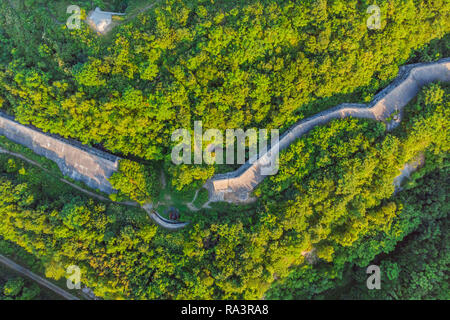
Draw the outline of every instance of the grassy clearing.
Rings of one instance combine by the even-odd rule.
[[[197,197],[193,203],[193,205],[197,208],[201,208],[209,199],[209,194],[207,190],[203,188],[201,188],[198,193]]]
[[[189,215],[193,212],[188,208],[187,203],[190,203],[194,198],[196,190],[185,192],[180,192],[173,190],[169,187],[165,187],[161,192],[156,202],[155,200],[155,209],[162,217],[168,218],[166,212],[170,207],[174,207],[178,209],[182,217],[186,215]]]

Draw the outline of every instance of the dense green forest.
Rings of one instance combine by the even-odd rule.
[[[26,282],[23,278],[19,277],[10,277],[2,270],[0,270],[0,300],[31,300],[35,299],[40,296],[40,289],[37,284],[33,283]]]
[[[20,276],[15,272],[7,268],[0,265],[0,300],[60,300],[61,298],[57,295],[45,288],[41,287],[31,280],[22,276]]]
[[[353,119],[339,120],[315,129],[282,154],[280,174],[264,182],[259,188],[260,200],[252,207],[219,208],[198,214],[197,221],[188,228],[175,233],[168,232],[151,225],[142,211],[109,203],[103,203],[75,194],[71,188],[62,186],[55,178],[24,162],[6,155],[0,155],[0,235],[7,243],[19,245],[37,257],[43,265],[47,276],[58,279],[64,276],[65,266],[76,264],[83,270],[83,282],[101,297],[146,299],[169,298],[260,298],[264,295],[271,298],[314,298],[334,294],[327,291],[359,279],[350,271],[367,265],[377,258],[392,269],[392,291],[402,298],[445,296],[448,264],[448,253],[439,247],[449,245],[439,237],[445,237],[448,209],[448,168],[449,86],[432,85],[423,91],[416,101],[406,108],[407,118],[395,132],[387,134],[384,123]],[[426,163],[404,187],[402,191],[394,195],[393,180],[403,165],[421,153],[425,154]],[[418,249],[425,250],[424,270],[408,263]],[[315,261],[312,265],[303,255],[309,251]],[[423,282],[420,277],[428,279],[429,273],[435,281]],[[412,278],[398,276],[402,271]],[[349,292],[348,295],[358,296],[358,292]],[[437,262],[429,265],[430,258]],[[414,286],[420,287],[421,291],[414,290]]]
[[[204,129],[251,128],[287,128],[296,121],[343,100],[369,101],[375,92],[395,77],[399,67],[410,59],[414,50],[444,36],[450,29],[450,4],[443,0],[402,0],[378,1],[382,14],[382,30],[368,30],[366,25],[368,1],[290,1],[166,0],[132,20],[119,26],[105,38],[100,38],[83,23],[81,30],[70,30],[54,21],[56,17],[65,22],[66,1],[12,0],[0,3],[0,40],[3,44],[0,63],[0,84],[3,107],[23,122],[66,137],[70,136],[88,144],[98,145],[116,153],[164,163],[172,184],[180,189],[197,187],[215,172],[207,167],[173,166],[170,160],[171,134],[177,128],[192,129],[194,120],[202,120]],[[96,1],[101,6],[118,10],[118,1]],[[78,1],[86,12],[92,8],[90,1]],[[439,55],[421,58],[421,60],[438,59]]]
[[[265,180],[255,192],[257,202],[243,206],[217,203],[188,216],[190,226],[174,233],[153,225],[144,210],[91,198],[60,182],[58,177],[11,155],[0,153],[0,253],[19,252],[46,277],[61,280],[68,265],[78,265],[82,271],[82,282],[101,297],[115,299],[309,299],[338,298],[361,299],[449,299],[448,280],[449,257],[448,222],[450,86],[438,83],[428,86],[407,106],[400,126],[388,133],[385,123],[348,118],[317,127],[280,153],[280,173]],[[112,152],[126,158],[110,181],[120,192],[112,200],[129,198],[142,203],[165,195],[159,181],[161,169],[167,174],[169,187],[186,193],[195,189],[224,166],[175,166],[170,162],[171,134],[177,128],[193,129],[193,121],[202,120],[204,128],[278,128],[284,130],[297,121],[342,102],[368,102],[397,75],[400,64],[431,61],[450,56],[450,2],[443,0],[401,0],[377,1],[382,13],[382,29],[368,31],[366,9],[372,1],[316,0],[312,1],[258,0],[162,0],[143,13],[121,23],[106,36],[99,36],[83,23],[80,31],[65,28],[67,1],[7,0],[0,2],[0,100],[1,110],[15,116],[20,122]],[[148,1],[75,1],[86,13],[97,5],[107,10],[138,12]],[[393,183],[404,164],[424,156],[424,165],[396,191]],[[383,273],[381,290],[367,291],[365,268],[372,264],[380,265]],[[8,292],[21,285],[15,280]]]

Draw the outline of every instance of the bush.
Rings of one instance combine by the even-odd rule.
[[[160,189],[159,188],[159,180],[157,172],[152,166],[146,166],[130,160],[122,159],[119,164],[119,170],[110,177],[109,181],[114,188],[119,191],[119,196],[124,195],[128,196],[131,199],[141,204],[152,201],[158,197]],[[114,195],[112,199],[118,197]]]

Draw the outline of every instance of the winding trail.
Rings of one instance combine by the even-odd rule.
[[[197,189],[193,198],[191,202],[187,203],[186,204],[189,209],[194,212],[200,211],[202,209],[208,209],[212,208],[208,205],[212,202],[208,199],[200,208],[197,208],[194,204],[198,196],[201,189],[202,188],[198,189]]]
[[[194,211],[199,211],[200,209],[195,206],[194,203],[198,196],[200,189],[197,189],[193,198],[192,201],[186,204],[187,206],[190,210],[196,212]]]
[[[13,261],[6,257],[0,254],[0,263],[17,272],[29,278],[59,295],[63,297],[68,300],[80,300],[79,298],[71,294],[59,287],[47,280],[39,276],[25,268],[17,264]]]
[[[6,150],[0,147],[0,154],[7,154],[12,156],[23,160],[39,168],[49,174],[57,178],[62,182],[83,193],[89,196],[97,199],[102,201],[111,202],[123,205],[135,207],[139,207],[138,203],[132,201],[122,202],[115,202],[110,199],[85,189],[63,178],[59,178],[50,171],[37,162],[26,157],[24,155]],[[176,230],[185,227],[189,222],[179,222],[173,221],[166,219],[159,215],[156,211],[152,210],[152,204],[147,204],[142,207],[148,214],[151,219],[158,225],[169,230]]]
[[[136,17],[140,14],[148,10],[153,8],[153,7],[161,2],[161,0],[156,0],[156,1],[150,4],[145,6],[145,7],[139,9],[135,12],[130,15],[131,16],[126,16],[124,23],[128,22]]]
[[[272,145],[267,152],[254,162],[249,161],[235,171],[225,174],[217,174],[207,181],[204,187],[209,191],[210,202],[225,201],[231,203],[247,203],[255,200],[250,194],[267,176],[264,172],[270,171],[270,164],[276,163],[280,151],[286,149],[292,143],[318,125],[323,125],[335,119],[342,119],[350,116],[355,118],[370,119],[386,122],[388,131],[394,129],[401,120],[403,108],[413,99],[424,85],[437,81],[446,82],[450,81],[450,58],[445,58],[436,62],[407,65],[400,67],[398,76],[391,84],[375,96],[370,105],[344,103],[308,118],[300,121],[285,132],[276,144]],[[398,117],[393,120],[389,120],[391,116],[399,111]]]
[[[423,153],[419,154],[416,158],[409,162],[404,165],[404,167],[400,170],[400,174],[399,175],[395,177],[394,182],[395,189],[394,193],[396,193],[402,190],[402,184],[404,180],[409,179],[410,179],[411,175],[411,174],[424,165],[425,161],[425,157]]]
[[[267,164],[274,163],[278,158],[279,151],[286,149],[292,143],[318,125],[323,125],[334,119],[341,119],[347,117],[370,119],[386,122],[389,131],[401,122],[403,107],[416,96],[422,86],[435,81],[450,82],[450,58],[445,58],[435,62],[409,65],[400,67],[399,74],[391,84],[375,96],[373,100],[369,105],[344,103],[306,119],[300,121],[285,132],[277,143],[271,146],[267,152],[254,162],[248,162],[235,171],[225,174],[218,174],[209,179],[204,186],[208,190],[209,200],[201,208],[209,208],[209,203],[223,201],[239,204],[256,200],[250,196],[257,185],[263,181],[267,174],[263,174],[264,170],[268,168]],[[30,141],[22,141],[23,139],[13,139],[9,136],[13,133],[16,137],[23,138],[23,133],[19,132],[16,127],[19,126],[33,137],[31,147],[41,143],[43,148],[49,144],[49,139],[55,144],[61,144],[61,156],[51,158],[47,152],[40,153],[53,161],[64,160],[65,165],[68,158],[72,159],[74,167],[80,166],[79,157],[68,157],[67,149],[75,150],[73,154],[78,154],[82,152],[89,161],[84,163],[84,170],[92,169],[91,165],[94,158],[98,162],[113,156],[92,148],[87,148],[77,144],[76,146],[64,139],[57,139],[52,136],[45,135],[32,128],[25,127],[5,116],[0,118],[5,123],[13,124],[3,132],[8,138],[30,148]],[[162,217],[156,212],[151,204],[145,204],[143,208],[154,222],[165,229],[175,230],[185,227],[189,222],[178,222],[169,220]],[[104,197],[84,189],[63,178],[58,178],[64,183],[90,196],[103,201],[112,201]],[[24,160],[51,174],[53,174],[38,163],[23,156],[0,148],[0,153],[6,153]],[[112,189],[107,178],[97,181],[100,187],[107,191]],[[130,202],[118,202],[119,204],[137,207],[138,203]],[[188,205],[191,210],[198,211],[193,204],[198,194],[193,199]],[[398,117],[393,120],[389,118],[398,111]],[[103,173],[106,169],[97,164]],[[36,140],[36,134],[43,138]],[[96,155],[102,153],[102,158]],[[103,163],[107,169],[111,169]]]
[[[9,151],[4,149],[0,147],[0,154],[7,154],[17,158],[19,158],[39,168],[54,177],[57,177],[60,181],[89,196],[98,199],[102,201],[113,202],[113,201],[107,198],[93,192],[87,190],[63,178],[60,178],[55,175],[49,170],[45,168],[37,162],[28,158],[21,154]],[[124,205],[137,207],[138,205],[137,203],[129,201],[130,202],[116,202],[115,203]]]

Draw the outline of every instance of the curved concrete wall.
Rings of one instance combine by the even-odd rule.
[[[118,170],[118,157],[83,145],[78,142],[58,137],[18,123],[12,118],[0,112],[0,134],[15,142],[23,145],[31,149],[38,154],[46,157],[56,162],[64,175],[83,182],[90,187],[109,193],[115,192],[107,179]],[[379,93],[368,106],[363,104],[342,104],[297,123],[281,136],[278,146],[280,151],[287,148],[290,144],[317,125],[322,125],[334,119],[348,117],[367,118],[383,121],[395,111],[400,110],[417,94],[422,86],[434,81],[450,81],[450,58],[446,58],[437,62],[425,64],[417,64],[401,67],[398,77],[386,88]],[[254,189],[265,177],[261,172],[261,168],[267,160],[278,153],[273,147],[253,164],[247,163],[234,172],[216,175],[204,185],[209,191],[211,201],[227,201],[236,203],[250,201],[249,195]]]
[[[211,202],[218,201],[226,201],[236,203],[248,202],[254,200],[249,198],[250,194],[265,177],[260,171],[268,159],[274,159],[278,152],[286,148],[293,142],[316,126],[325,124],[334,119],[349,117],[362,118],[384,121],[397,110],[401,112],[404,106],[416,96],[422,86],[435,81],[450,82],[450,57],[432,63],[414,64],[401,67],[397,78],[387,87],[375,96],[370,105],[360,104],[349,104],[345,103],[300,121],[285,132],[280,139],[277,148],[271,148],[256,161],[252,165],[248,162],[235,171],[225,174],[216,175],[206,182],[205,187],[209,192]],[[396,124],[392,122],[388,124],[388,129],[392,129]]]
[[[17,122],[11,117],[0,112],[0,134],[15,142],[28,147],[36,153],[56,162],[63,174],[75,180],[83,182],[90,187],[110,194],[115,192],[111,185],[107,179],[118,169],[118,164],[119,158],[96,149],[87,147],[78,142],[65,139],[50,134],[44,133],[36,129],[21,124]]]

